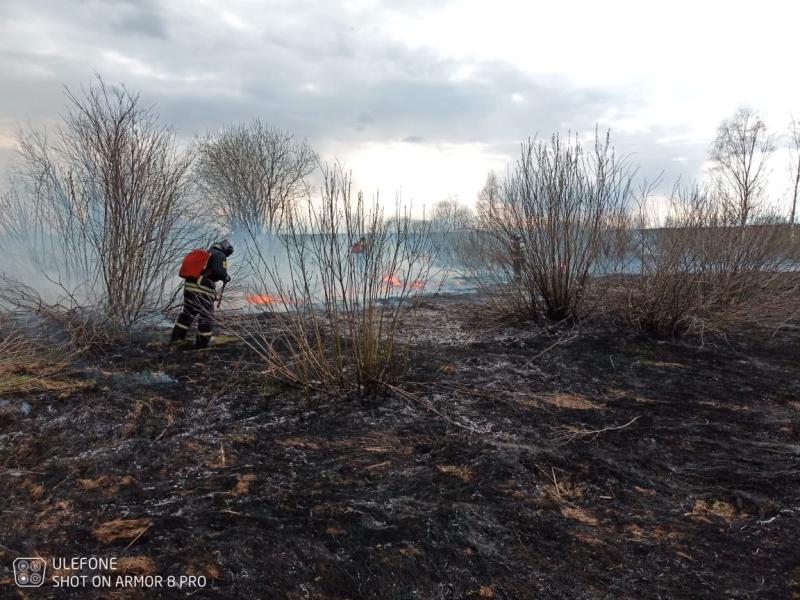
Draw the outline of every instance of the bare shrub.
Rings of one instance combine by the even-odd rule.
[[[12,179],[6,189],[0,191],[0,240],[3,240],[16,259],[23,257],[30,246],[31,241],[35,239],[37,229],[35,224],[37,217],[33,203],[26,201],[21,192],[20,186]]]
[[[26,319],[29,330],[39,331],[38,338],[45,339],[72,352],[85,350],[90,347],[106,344],[112,341],[117,334],[116,330],[109,328],[107,321],[102,312],[65,291],[53,300],[45,300],[34,287],[0,274],[0,310],[9,315],[17,315]]]
[[[71,355],[55,348],[46,340],[33,337],[12,323],[9,315],[0,315],[0,396],[52,388],[54,378],[62,375],[71,361]]]
[[[577,319],[581,313],[585,288],[591,271],[606,246],[614,244],[609,238],[625,232],[623,226],[625,206],[632,194],[630,170],[615,155],[608,135],[603,138],[596,134],[593,152],[586,153],[577,136],[573,139],[554,135],[548,143],[532,140],[523,143],[521,155],[514,168],[501,183],[491,176],[478,203],[478,229],[469,242],[473,247],[467,254],[484,258],[484,265],[477,273],[489,295],[505,303],[509,312],[537,319],[542,315],[552,320]]]
[[[98,310],[111,328],[127,330],[147,312],[159,306],[171,281],[176,263],[197,236],[195,211],[187,193],[191,156],[176,149],[175,136],[139,98],[124,88],[110,88],[100,78],[79,97],[66,90],[69,108],[53,139],[41,130],[24,134],[20,142],[24,178],[35,218],[35,235],[27,240],[35,261],[49,277],[80,305]]]
[[[218,133],[208,135],[199,141],[197,173],[201,189],[227,228],[233,232],[246,231],[270,234],[276,231],[290,211],[294,202],[305,192],[305,179],[317,165],[317,156],[306,141],[297,140],[289,133],[255,120],[251,124],[230,126]]]
[[[497,232],[486,228],[479,213],[474,226],[455,239],[456,250],[460,266],[475,284],[485,305],[489,310],[485,317],[500,323],[507,320],[540,321],[541,313],[538,293],[535,287],[522,280],[518,256],[522,255],[514,252],[514,238],[505,239]]]
[[[676,186],[670,199],[669,212],[662,227],[647,228],[640,226],[633,238],[633,252],[640,264],[638,272],[617,282],[617,307],[622,318],[642,329],[665,335],[698,335],[729,332],[747,322],[782,319],[796,297],[795,282],[790,272],[796,268],[790,257],[787,228],[778,217],[751,208],[748,213],[749,225],[742,225],[741,206],[718,196],[715,190],[695,185],[684,189]]]
[[[392,218],[386,219],[377,199],[368,204],[360,194],[353,198],[350,175],[339,166],[324,170],[322,197],[296,205],[285,223],[285,233],[278,239],[279,251],[274,253],[265,239],[251,235],[248,259],[257,282],[251,298],[276,310],[270,327],[259,317],[233,325],[234,331],[255,348],[268,365],[268,372],[284,380],[304,387],[341,395],[382,391],[406,370],[413,331],[406,322],[401,336],[399,325],[414,297],[422,292],[430,275],[433,260],[429,224],[412,220],[409,212],[397,209]],[[359,253],[354,253],[352,245],[363,237],[365,241]]]

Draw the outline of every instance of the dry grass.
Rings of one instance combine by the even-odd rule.
[[[697,520],[708,522],[715,517],[731,522],[742,516],[733,505],[725,500],[713,499],[696,499],[693,504],[692,510],[684,515]]]
[[[250,492],[250,488],[254,481],[256,481],[257,477],[254,473],[249,473],[247,474],[241,474],[237,476],[237,483],[233,489],[230,493],[233,495],[238,495],[247,494]]]
[[[10,326],[6,319],[0,317],[0,396],[40,390],[55,391],[65,391],[72,388],[75,384],[64,380],[63,376],[73,357],[67,352],[50,349],[43,340],[32,338]]]
[[[129,557],[120,557],[117,561],[117,570],[122,573],[126,574],[149,575],[157,573],[158,570],[152,558],[147,556],[131,556]]]
[[[436,466],[440,472],[457,477],[466,483],[472,479],[473,475],[472,470],[468,467],[464,466],[450,465],[445,464]]]
[[[108,521],[97,526],[93,531],[94,536],[103,544],[109,544],[121,541],[127,541],[130,545],[144,534],[152,525],[152,520],[145,518],[138,519],[129,519],[125,520],[121,519]]]
[[[602,407],[585,396],[581,394],[566,392],[555,392],[536,396],[537,399],[544,403],[558,408],[577,409],[582,410],[601,409]]]

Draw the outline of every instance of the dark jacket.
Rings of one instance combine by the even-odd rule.
[[[203,284],[208,285],[213,288],[215,282],[219,281],[226,282],[231,281],[227,271],[227,256],[218,244],[213,244],[209,250],[210,254],[206,270],[203,276]]]

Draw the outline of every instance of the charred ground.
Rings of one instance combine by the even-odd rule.
[[[0,488],[2,499],[0,595],[11,598],[180,598],[188,592],[125,590],[36,590],[25,595],[14,588],[10,565],[15,556],[116,556],[127,573],[204,574],[210,583],[196,598],[633,598],[800,598],[800,327],[788,326],[777,333],[754,330],[728,340],[682,343],[628,334],[600,324],[542,330],[535,327],[475,327],[475,301],[462,297],[427,300],[421,312],[425,334],[417,337],[408,388],[415,396],[342,401],[312,399],[260,376],[258,360],[236,341],[206,351],[170,350],[156,336],[85,359],[66,388],[9,398],[0,406]]]

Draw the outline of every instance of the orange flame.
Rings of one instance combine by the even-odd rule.
[[[424,289],[426,285],[426,280],[422,279],[416,279],[411,282],[410,287],[412,289]]]
[[[395,276],[397,275],[385,275],[382,279],[383,282],[389,284],[393,286],[401,286],[403,285],[401,281]]]
[[[258,305],[279,304],[287,303],[286,301],[281,295],[261,294],[249,294],[245,296],[245,300],[249,303]]]

